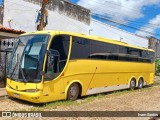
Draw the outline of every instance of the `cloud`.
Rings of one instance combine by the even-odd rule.
[[[160,14],[158,15],[154,18],[149,21],[148,24],[145,25],[141,28],[139,29],[142,30],[142,31],[138,31],[135,33],[142,36],[149,36],[147,37],[152,36],[154,36],[152,35],[156,33],[156,30],[160,28]],[[146,33],[147,32],[141,32],[143,31],[147,31],[151,33],[153,33],[153,34]]]
[[[126,23],[127,23],[128,20],[135,20],[139,18],[144,17],[144,15],[143,10],[145,6],[154,5],[158,6],[160,4],[160,0],[79,0],[79,2],[77,4],[85,7],[91,10],[92,13],[102,15],[107,16],[112,20],[121,22]]]

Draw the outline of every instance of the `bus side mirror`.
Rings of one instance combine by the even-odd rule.
[[[51,49],[47,51],[48,55],[53,56],[59,56],[59,52],[56,50]]]

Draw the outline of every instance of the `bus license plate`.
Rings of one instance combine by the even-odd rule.
[[[19,98],[20,95],[15,93],[14,96],[15,97]]]

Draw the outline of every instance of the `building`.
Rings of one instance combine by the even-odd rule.
[[[6,50],[6,48],[13,48],[14,44],[15,41],[16,43],[15,39],[12,38],[17,38],[20,34],[24,33],[24,31],[16,30],[9,28],[5,28],[7,27],[0,26],[0,43],[1,47],[0,52],[0,88],[3,87],[5,87],[5,80],[6,74],[8,63],[9,58],[10,56],[11,50]]]
[[[148,39],[146,38],[140,37],[136,35],[119,29],[103,23],[92,18],[91,18],[90,14],[90,10],[87,9],[78,5],[73,4],[65,0],[50,0],[50,1],[47,6],[48,12],[49,13],[48,20],[48,24],[45,29],[48,30],[61,30],[66,31],[79,32],[85,34],[97,35],[103,37],[107,38],[121,41],[134,45],[148,48]],[[42,0],[20,0],[22,1],[16,0],[2,0],[4,1],[3,6],[3,12],[2,17],[3,15],[2,22],[3,26],[15,29],[26,31],[26,32],[31,31],[35,31],[37,27],[36,20],[37,14],[41,7]]]
[[[149,40],[149,44],[148,48],[153,49],[155,52],[155,56],[156,58],[160,58],[160,40],[154,37],[150,37]]]

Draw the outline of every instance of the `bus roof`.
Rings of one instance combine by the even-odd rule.
[[[66,34],[68,35],[80,37],[94,40],[104,42],[118,45],[123,46],[134,48],[140,49],[142,50],[146,50],[154,52],[154,50],[142,47],[132,45],[121,41],[110,39],[97,36],[93,35],[88,35],[80,33],[71,32],[61,31],[46,30],[45,31],[41,31],[29,32],[22,34],[21,36],[25,35],[36,34],[49,34],[53,35],[60,34]]]

